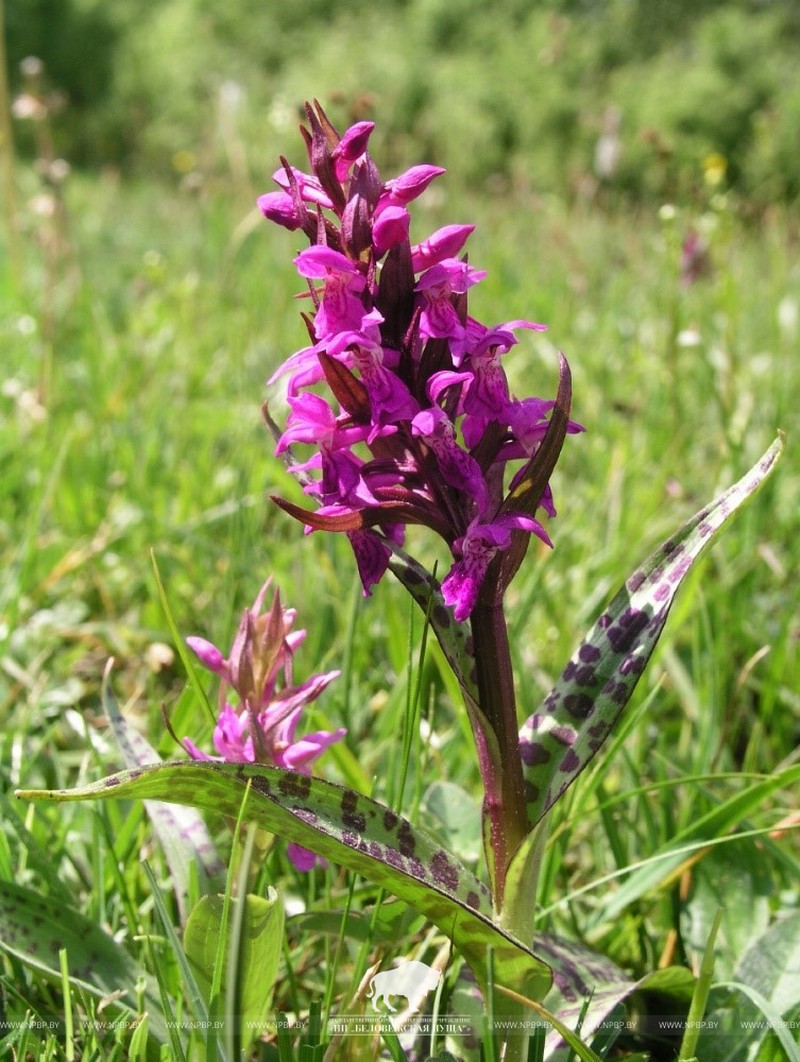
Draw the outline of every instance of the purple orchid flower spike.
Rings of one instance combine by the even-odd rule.
[[[341,672],[336,670],[316,675],[297,685],[293,676],[293,656],[305,637],[306,631],[292,629],[296,616],[295,610],[282,607],[279,594],[275,590],[268,610],[262,608],[272,580],[266,580],[251,608],[245,609],[231,650],[227,659],[217,647],[203,638],[189,637],[186,641],[202,665],[221,678],[219,714],[213,736],[217,757],[206,754],[189,738],[182,743],[192,759],[265,764],[309,774],[311,765],[325,750],[344,736],[347,730],[319,731],[298,737],[297,732],[304,707],[314,701]],[[296,845],[290,845],[288,851],[294,865],[303,870],[324,864],[324,860]],[[228,689],[235,691],[237,704],[228,701]]]
[[[305,175],[287,165],[276,175],[281,191],[293,201],[268,199],[261,209],[281,226],[302,228],[313,246],[297,255],[296,266],[308,285],[315,312],[305,319],[315,344],[291,356],[270,380],[286,377],[291,414],[278,444],[318,508],[307,508],[282,498],[273,499],[309,531],[328,530],[347,535],[367,595],[387,571],[409,525],[423,525],[442,537],[453,559],[440,587],[442,598],[455,623],[470,623],[477,696],[467,698],[487,795],[487,815],[498,902],[502,902],[504,871],[527,829],[510,653],[502,608],[504,595],[523,560],[532,536],[548,547],[552,543],[542,520],[556,515],[549,482],[567,434],[583,430],[570,419],[571,387],[569,368],[562,356],[556,397],[516,396],[509,385],[504,362],[522,330],[537,332],[546,326],[522,319],[487,326],[468,313],[468,294],[486,275],[462,254],[474,225],[447,225],[412,245],[408,207],[443,171],[433,166],[416,166],[384,182],[367,150],[370,123],[353,127],[340,136],[318,104],[306,108],[308,128],[303,130],[311,171]],[[302,459],[293,453],[294,446],[312,446],[312,456]],[[307,222],[313,204],[315,225]]]
[[[304,492],[320,503],[314,512],[281,499],[275,500],[309,529],[345,532],[351,542],[366,594],[382,576],[404,525],[418,523],[437,531],[451,549],[454,564],[446,584],[457,620],[467,621],[482,596],[496,601],[498,589],[487,584],[500,573],[500,555],[511,551],[516,561],[502,570],[516,570],[521,545],[533,534],[548,545],[550,541],[534,510],[555,515],[548,481],[540,471],[555,464],[538,456],[560,402],[557,420],[566,424],[565,433],[582,430],[568,418],[569,388],[562,388],[558,399],[513,396],[502,364],[521,330],[540,331],[546,326],[520,319],[489,327],[467,314],[467,292],[487,275],[458,256],[475,226],[446,225],[412,247],[407,206],[445,171],[435,166],[417,165],[394,179],[382,181],[366,149],[373,124],[359,122],[340,137],[319,106],[307,109],[311,129],[304,133],[313,172],[306,174],[286,165],[274,175],[297,211],[313,204],[319,213],[310,246],[294,259],[300,275],[309,282],[315,310],[309,324],[317,343],[294,354],[270,379],[286,376],[291,415],[277,447],[306,478]],[[284,225],[288,204],[269,199],[265,213]],[[339,409],[308,389],[326,384]],[[316,452],[301,461],[289,449],[310,444]],[[537,478],[535,505],[528,486],[535,465]],[[477,551],[487,560],[479,565],[467,560]],[[457,583],[470,589],[455,593]]]

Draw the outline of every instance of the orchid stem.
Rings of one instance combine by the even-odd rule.
[[[480,706],[496,738],[501,768],[499,778],[484,777],[487,810],[490,818],[490,836],[494,859],[494,901],[497,909],[502,908],[506,873],[511,858],[529,830],[519,743],[513,677],[507,627],[501,604],[479,605],[474,609],[471,619]]]

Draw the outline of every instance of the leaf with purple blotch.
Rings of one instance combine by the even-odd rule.
[[[19,791],[19,798],[64,801],[113,798],[166,800],[236,817],[249,786],[247,818],[290,842],[297,843],[364,876],[420,911],[450,937],[472,967],[480,983],[486,985],[490,949],[495,981],[541,999],[552,983],[548,966],[534,956],[530,949],[494,922],[491,896],[486,886],[433,838],[384,805],[328,781],[292,771],[260,765],[183,761],[136,768],[76,790]]]
[[[473,642],[470,625],[456,622],[452,609],[445,604],[438,581],[422,565],[394,546],[389,567],[425,614],[448,664],[459,684],[475,740],[482,776],[486,778],[500,778],[504,769],[496,735],[480,706]],[[484,847],[491,869],[492,849],[487,836],[484,840]],[[487,816],[484,820],[484,831],[488,835],[490,821]]]
[[[444,655],[458,681],[466,700],[477,706],[478,692],[470,625],[456,622],[452,609],[445,604],[439,582],[419,563],[398,547],[392,545],[392,556],[389,567],[427,617]]]
[[[394,546],[389,567],[425,614],[448,664],[459,684],[474,737],[482,776],[486,778],[501,778],[504,769],[496,735],[480,706],[473,644],[470,624],[457,623],[451,609],[445,604],[439,583],[431,573],[401,550]],[[484,849],[492,872],[492,848],[488,838],[490,819],[484,817]]]
[[[146,800],[144,804],[169,867],[182,925],[186,922],[189,912],[189,887],[192,865],[197,873],[200,894],[210,892],[212,884],[224,881],[226,867],[219,857],[206,824],[197,811],[191,807]],[[103,707],[120,752],[127,766],[133,768],[162,762],[158,754],[145,739],[123,716],[111,686],[110,662],[104,674],[101,696]]]
[[[520,744],[526,788],[529,818],[532,825],[540,820],[593,758],[611,732],[631,696],[662,631],[675,594],[697,558],[735,511],[756,492],[772,471],[782,451],[783,439],[779,436],[747,475],[694,516],[635,571],[596,621],[541,707],[527,719],[520,731]]]
[[[696,979],[687,968],[671,967],[656,971],[635,982],[614,962],[579,943],[569,941],[547,934],[539,934],[536,939],[534,950],[553,970],[553,985],[543,1004],[570,1029],[578,1031],[583,1041],[589,1043],[619,1006],[636,991],[650,989],[687,1003],[691,1000]],[[553,1030],[546,1037],[543,1059],[547,1062],[564,1062],[574,1056],[557,1031]]]
[[[688,1006],[696,980],[686,967],[671,967],[653,972],[638,980],[632,979],[613,961],[580,943],[543,933],[536,936],[534,952],[550,966],[553,974],[553,984],[542,1005],[569,1029],[577,1033],[584,1044],[590,1045],[598,1033],[606,1034],[617,1028],[619,1008],[634,992],[652,990]],[[447,1045],[453,1053],[470,1062],[478,1062],[482,1056],[480,1041],[474,1032],[486,1010],[484,995],[468,970],[462,969],[455,983],[450,1001],[450,1014],[470,1017],[473,1030],[448,1036]],[[542,1062],[566,1062],[575,1058],[575,1054],[552,1025],[546,1034]],[[604,1027],[611,1018],[615,1025],[604,1032]]]

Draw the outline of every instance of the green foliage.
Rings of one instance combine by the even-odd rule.
[[[188,762],[167,763],[133,770],[83,789],[46,794],[60,801],[133,797],[170,801],[236,815],[249,780],[252,787],[248,803],[248,816],[262,827],[296,843],[314,846],[314,850],[361,874],[402,898],[440,927],[467,958],[482,987],[487,986],[487,954],[493,954],[499,980],[539,999],[550,985],[549,971],[528,949],[492,919],[491,900],[484,885],[432,838],[387,808],[359,794],[299,774],[260,766]]]
[[[97,143],[94,138],[103,135],[105,122],[101,114],[115,90],[115,69],[120,43],[121,27],[110,9],[121,5],[110,5],[99,0],[18,0],[4,5],[10,81],[14,89],[21,88],[25,84],[18,65],[29,55],[40,59],[45,63],[46,77],[41,88],[64,96],[55,106],[59,117],[56,142],[59,149],[73,161],[79,162],[116,149],[116,145],[106,138]]]
[[[144,971],[119,944],[91,920],[63,901],[41,896],[33,890],[5,881],[0,884],[0,940],[3,951],[24,965],[36,969],[52,980],[59,979],[59,951],[65,951],[70,983],[98,997],[113,996],[114,1010],[127,1016],[131,1021],[142,1014],[143,1005],[149,1007],[151,1029],[161,1042],[167,1041],[166,1027],[156,1003],[154,985],[147,982]]]
[[[640,198],[698,194],[703,188],[704,160],[716,153],[727,160],[726,184],[761,204],[799,195],[796,131],[800,96],[800,24],[792,0],[718,2],[599,0],[558,0],[536,5],[504,0],[488,5],[478,0],[409,0],[376,6],[360,0],[303,0],[280,7],[246,0],[216,5],[204,0],[161,0],[135,8],[122,2],[23,0],[10,8],[8,32],[12,78],[23,55],[38,54],[46,61],[48,84],[67,93],[70,105],[57,119],[60,147],[74,161],[123,162],[138,169],[202,176],[246,169],[261,185],[274,167],[275,138],[293,127],[304,99],[315,96],[341,104],[340,122],[380,114],[384,156],[392,162],[444,161],[465,180],[481,185],[493,177],[513,186],[574,197],[607,192]],[[595,173],[595,148],[611,107],[619,113],[619,162],[609,178]]]
[[[538,710],[526,721],[519,735],[529,791],[528,812],[531,822],[536,825],[590,761],[610,735],[634,689],[660,637],[677,590],[712,537],[771,472],[784,446],[781,439],[774,442],[757,466],[713,502],[700,511],[631,575],[573,654],[565,670]]]
[[[275,890],[271,889],[267,898],[246,894],[243,904],[235,897],[227,910],[222,895],[204,895],[194,907],[184,930],[184,950],[208,1002],[211,998],[214,968],[220,954],[223,965],[219,990],[224,998],[229,992],[232,998],[231,1013],[236,1015],[244,1050],[248,1049],[267,1019],[268,1009],[278,972],[283,942],[283,908]],[[238,919],[240,923],[237,948],[228,948]]]

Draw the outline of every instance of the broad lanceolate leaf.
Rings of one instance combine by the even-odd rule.
[[[137,982],[148,983],[145,995],[152,1033],[162,1042],[167,1042],[168,1036],[156,989],[142,967],[111,937],[77,910],[65,904],[63,897],[49,897],[4,880],[0,885],[0,948],[32,967],[60,982],[59,949],[66,949],[71,982],[99,997],[121,992],[114,1005],[132,1016],[137,1014]]]
[[[229,989],[238,993],[237,1014],[241,1016],[240,1029],[247,1049],[258,1034],[259,1024],[266,1020],[267,1009],[277,975],[283,941],[283,908],[275,890],[270,887],[268,899],[250,894],[245,897],[241,931],[237,952],[237,986]],[[184,932],[184,949],[200,985],[208,998],[210,992],[223,922],[224,895],[203,896],[191,913]],[[239,901],[233,897],[227,920],[227,941],[230,947],[234,918],[240,914],[234,907]],[[221,990],[223,995],[228,991],[227,980],[228,967],[226,963]]]
[[[19,792],[19,797],[65,801],[104,798],[146,798],[187,804],[236,817],[247,787],[251,785],[246,812],[250,820],[292,842],[299,843],[375,882],[419,910],[449,936],[470,964],[480,982],[486,983],[488,949],[492,949],[495,980],[540,999],[550,986],[550,971],[528,948],[493,922],[492,900],[485,886],[438,842],[383,805],[330,782],[286,770],[264,766],[181,761],[130,770],[81,789]]]
[[[619,1027],[619,1008],[635,991],[644,990],[656,992],[688,1005],[696,979],[687,968],[671,967],[649,974],[636,982],[611,960],[579,943],[565,940],[546,933],[537,934],[535,952],[551,966],[554,984],[543,1002],[545,1007],[569,1029],[578,1032],[585,1045],[591,1044],[598,1033],[604,1032],[604,1024],[613,1016],[614,1025],[607,1032],[615,1032]],[[469,971],[461,970],[450,1000],[450,1014],[469,1017],[475,1030],[480,1027],[480,1019],[486,1012],[485,1000]],[[478,1038],[470,1032],[447,1036],[447,1047],[457,1056],[475,1062],[483,1056]],[[566,1062],[576,1057],[557,1030],[551,1026],[547,1031],[542,1058],[547,1062]]]
[[[635,571],[596,622],[570,660],[559,681],[538,710],[528,718],[519,733],[531,824],[538,822],[595,755],[608,736],[633,691],[658,640],[678,588],[700,554],[727,520],[760,486],[772,470],[784,446],[779,437],[758,462],[741,480],[691,519]]]
[[[186,921],[188,910],[190,867],[194,866],[199,876],[200,893],[206,893],[213,882],[224,880],[225,866],[219,858],[209,831],[203,819],[194,808],[146,800],[145,807],[170,869],[182,923]],[[160,757],[145,739],[123,716],[110,683],[110,676],[108,668],[104,676],[102,691],[102,704],[121,754],[127,766],[131,768],[160,762]]]

